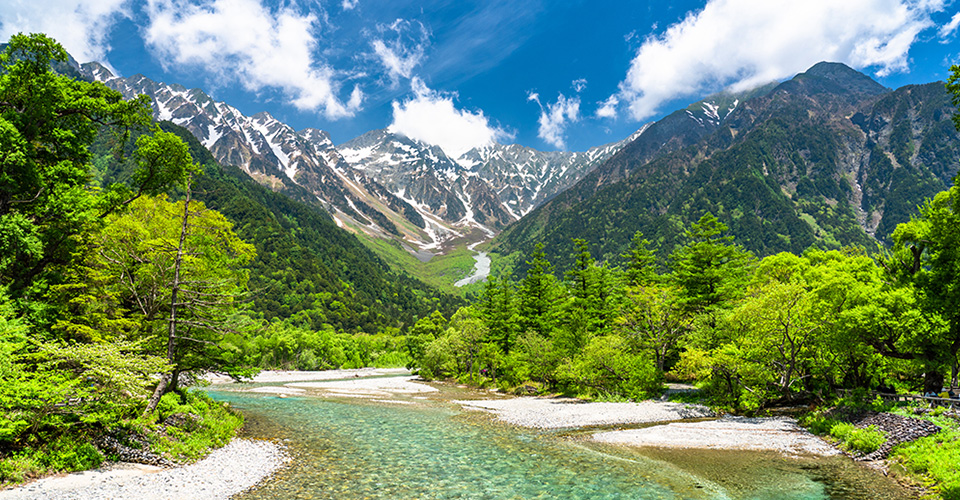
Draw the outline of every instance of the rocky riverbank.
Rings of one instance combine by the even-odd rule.
[[[281,445],[267,441],[236,439],[229,444],[213,452],[204,459],[190,465],[171,468],[125,463],[113,464],[99,469],[45,478],[23,486],[0,491],[0,500],[77,500],[135,499],[140,500],[225,500],[251,488],[284,466],[290,459]]]

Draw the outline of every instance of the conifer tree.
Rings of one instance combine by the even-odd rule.
[[[646,239],[641,231],[637,231],[631,239],[631,247],[621,256],[626,262],[625,274],[628,286],[641,286],[650,284],[656,282],[658,277],[655,265],[655,257],[653,253],[649,248],[650,242]]]
[[[707,213],[685,233],[686,243],[674,251],[670,256],[670,266],[672,270],[672,280],[680,289],[679,299],[690,311],[706,311],[725,304],[743,295],[755,258],[753,254],[733,242],[733,236],[726,234],[728,227],[711,214]]]
[[[553,266],[547,259],[543,249],[543,243],[538,243],[527,264],[529,268],[521,283],[518,293],[519,311],[519,325],[522,332],[532,331],[543,337],[550,337],[555,327],[556,303],[559,297],[556,280],[553,274]]]

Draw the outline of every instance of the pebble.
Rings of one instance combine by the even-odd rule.
[[[45,478],[16,488],[0,491],[0,500],[26,499],[65,500],[117,500],[124,499],[147,500],[224,500],[249,489],[265,479],[288,463],[290,458],[281,445],[268,441],[235,439],[230,444],[213,452],[204,459],[189,465],[149,472],[145,470],[135,474],[118,474],[110,468],[76,473],[65,476]]]

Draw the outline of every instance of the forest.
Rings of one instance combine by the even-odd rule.
[[[459,309],[447,323],[438,315],[421,319],[410,333],[414,362],[426,378],[454,377],[474,383],[615,400],[637,400],[660,395],[665,378],[695,381],[722,407],[749,413],[765,407],[831,398],[838,388],[940,393],[947,380],[955,387],[960,344],[957,285],[960,204],[956,186],[925,203],[917,217],[895,230],[892,249],[849,247],[839,250],[809,249],[801,255],[781,253],[760,259],[731,240],[725,225],[708,213],[685,231],[685,243],[673,250],[662,268],[640,232],[633,236],[631,249],[616,263],[597,263],[584,240],[573,239],[574,266],[561,277],[555,276],[539,245],[529,256],[529,269],[519,282],[490,279],[479,302]]]

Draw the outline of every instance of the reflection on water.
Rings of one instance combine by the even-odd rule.
[[[293,465],[241,499],[522,499],[535,498],[594,499],[621,498],[644,499],[905,499],[905,493],[883,478],[843,459],[785,459],[773,454],[635,449],[589,443],[580,436],[518,429],[492,422],[489,417],[435,402],[409,406],[379,405],[362,401],[339,401],[317,398],[284,398],[246,393],[212,392],[213,396],[243,410],[247,416],[246,436],[284,439],[294,456]]]

